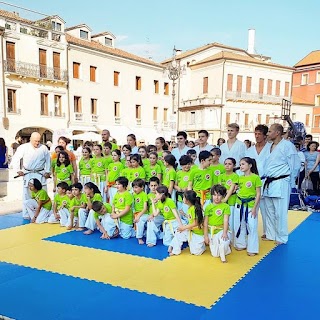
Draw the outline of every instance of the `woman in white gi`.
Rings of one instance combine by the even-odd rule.
[[[197,255],[201,255],[205,250],[204,236],[203,227],[203,212],[200,200],[195,191],[190,190],[185,192],[183,197],[183,201],[188,207],[187,214],[188,220],[188,224],[180,226],[177,229],[169,247],[168,250],[170,256],[175,255],[179,255],[181,252],[181,248],[184,242],[188,242],[191,254]]]

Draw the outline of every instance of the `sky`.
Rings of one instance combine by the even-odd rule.
[[[83,23],[87,24],[95,34],[107,30],[116,36],[116,47],[147,58],[151,57],[154,61],[159,62],[172,56],[174,46],[183,51],[193,49],[209,43],[217,42],[227,45],[247,50],[248,44],[248,28],[256,29],[256,36],[255,47],[256,53],[272,57],[273,62],[289,66],[293,66],[311,51],[320,50],[319,35],[319,24],[320,0],[310,0],[300,1],[296,4],[289,0],[270,0],[266,1],[250,0],[230,0],[226,1],[208,0],[162,0],[158,1],[136,0],[92,0],[88,1],[62,0],[51,1],[47,0],[12,0],[4,3],[13,4],[49,15],[57,14],[66,21],[67,27]],[[19,12],[21,17],[33,20],[43,17],[33,13],[9,6],[0,1],[0,9]]]

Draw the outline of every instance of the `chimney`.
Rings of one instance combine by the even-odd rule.
[[[249,29],[248,32],[248,47],[247,52],[250,54],[254,54],[256,53],[255,48],[255,29]]]
[[[176,49],[176,56],[180,55],[182,52],[182,50],[180,49]]]

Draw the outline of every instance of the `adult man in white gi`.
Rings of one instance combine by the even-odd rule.
[[[186,144],[187,135],[186,132],[180,131],[177,134],[177,147],[173,149],[172,148],[171,154],[174,155],[175,158],[177,163],[178,163],[178,169],[181,169],[181,167],[179,163],[181,156],[186,155],[188,150],[190,149]]]
[[[239,166],[240,159],[244,157],[246,152],[247,148],[243,141],[238,141],[237,136],[239,132],[239,125],[236,123],[230,123],[232,124],[228,124],[228,130],[227,128],[228,136],[228,140],[223,144],[220,147],[221,152],[220,163],[224,163],[225,159],[230,157],[235,159],[236,161],[236,165]]]
[[[197,154],[197,158],[195,162],[195,164],[199,165],[199,159],[198,159],[200,151],[205,151],[205,150],[210,152],[213,148],[213,146],[209,144],[208,143],[209,134],[207,130],[200,130],[198,133],[198,145],[197,145],[193,148],[196,152]]]
[[[46,146],[40,144],[40,140],[41,136],[38,132],[32,132],[29,143],[25,143],[18,147],[12,159],[11,165],[14,170],[17,171],[17,175],[23,177],[23,217],[28,217],[24,203],[26,200],[30,199],[30,195],[28,187],[28,181],[34,178],[38,179],[42,184],[44,189],[46,189],[47,180],[50,176],[50,154]]]
[[[263,240],[273,240],[278,244],[285,244],[288,240],[288,209],[291,189],[295,187],[295,180],[300,169],[300,165],[298,156],[294,146],[291,142],[282,138],[283,132],[283,127],[279,124],[272,124],[269,129],[267,136],[269,141],[272,142],[270,153],[265,162],[265,169],[264,174],[265,178],[263,190],[263,194],[265,198],[266,220],[266,238]]]
[[[267,142],[267,138],[268,128],[266,125],[260,124],[255,127],[255,133],[254,131],[255,136],[256,144],[247,149],[246,156],[255,159],[256,161],[259,174],[260,177],[263,177],[264,175],[266,160],[270,154],[271,143]],[[260,203],[259,205],[262,218],[263,226],[263,232],[262,239],[266,238],[266,216],[265,203],[263,194],[260,199]],[[264,179],[261,180],[264,182]]]

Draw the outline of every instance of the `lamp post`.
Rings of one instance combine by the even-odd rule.
[[[180,60],[176,60],[176,54],[178,50],[177,50],[174,45],[173,51],[173,55],[172,60],[167,66],[165,70],[167,74],[169,79],[172,80],[172,113],[174,114],[175,110],[176,112],[177,118],[176,122],[177,126],[177,130],[179,130],[179,92],[180,88],[178,88],[178,99],[177,108],[175,108],[175,102],[176,90],[175,92],[176,81],[179,80],[184,73],[185,71],[185,66],[181,66],[180,64]]]

